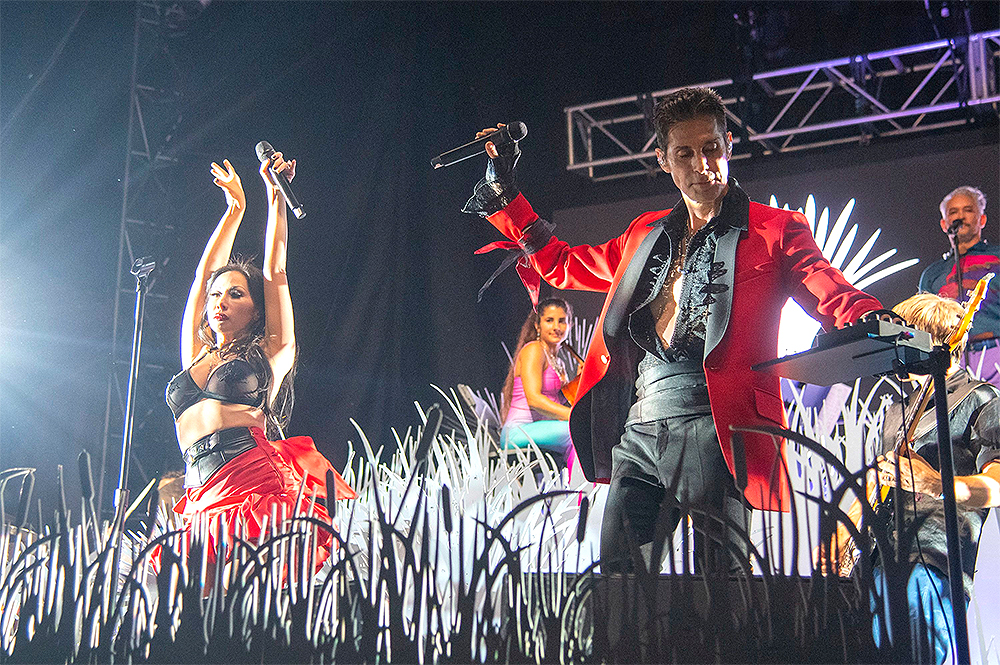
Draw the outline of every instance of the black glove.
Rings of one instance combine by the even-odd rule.
[[[857,323],[864,323],[873,320],[885,320],[905,326],[909,325],[905,320],[894,311],[887,309],[880,309],[867,312],[858,318]]]
[[[511,142],[497,146],[498,156],[494,159],[490,159],[486,169],[485,177],[478,182],[471,197],[462,208],[462,212],[481,215],[485,217],[500,211],[510,203],[520,192],[516,184],[515,169],[521,154],[518,142]]]

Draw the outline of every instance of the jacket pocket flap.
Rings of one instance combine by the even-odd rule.
[[[784,405],[780,397],[762,389],[758,388],[754,388],[754,398],[756,410],[759,415],[778,424],[783,424]]]

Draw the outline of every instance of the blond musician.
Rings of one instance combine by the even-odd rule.
[[[900,402],[891,405],[882,429],[883,453],[877,460],[878,485],[894,487],[897,477],[896,461],[898,456],[902,504],[893,510],[903,510],[905,525],[920,524],[912,541],[901,545],[912,566],[907,588],[914,644],[933,644],[934,662],[945,662],[953,648],[954,635],[948,578],[947,548],[933,398],[927,406],[914,431],[913,440],[902,455],[894,452],[902,428],[919,415],[919,390],[914,390],[906,402],[905,416]],[[979,539],[989,508],[1000,504],[1000,390],[990,384],[972,379],[958,363],[965,345],[963,338],[953,350],[947,381],[949,415],[955,471],[955,482],[966,604],[972,588]],[[912,326],[930,333],[936,344],[945,344],[961,320],[965,309],[955,301],[923,292],[895,306],[894,311]],[[826,571],[832,551],[836,562],[844,561],[851,542],[848,530],[840,524],[830,544],[817,548],[815,558],[819,569]],[[873,569],[879,601],[885,603],[885,574],[879,558]],[[860,526],[862,507],[859,499],[847,512],[856,526]],[[875,612],[873,631],[877,645],[882,639],[878,616],[888,616],[887,605],[883,613]],[[912,381],[922,383],[929,377],[911,376]],[[869,489],[874,491],[874,472],[869,476]],[[922,622],[929,634],[918,634]]]

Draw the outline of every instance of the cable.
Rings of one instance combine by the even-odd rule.
[[[20,101],[11,114],[6,123],[0,130],[0,143],[7,135],[9,130],[34,94],[43,82],[64,49],[70,37],[74,31],[84,12],[87,7],[87,3],[85,3],[80,10],[73,22],[53,53],[41,75],[37,79],[28,92]]]
[[[936,39],[940,39],[941,37],[937,22],[934,17],[930,7],[930,3],[929,0],[924,0],[924,5],[926,13],[935,34]]]

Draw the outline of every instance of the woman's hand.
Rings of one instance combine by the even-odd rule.
[[[228,206],[205,247],[195,273],[195,277],[190,288],[183,315],[181,333],[181,362],[183,367],[188,367],[200,353],[202,346],[199,336],[199,330],[203,317],[207,281],[212,272],[226,265],[230,258],[235,238],[245,212],[246,200],[240,178],[228,159],[223,159],[223,167],[212,161],[210,171],[214,178],[214,184],[224,191]]]
[[[266,185],[269,195],[276,195],[278,186],[271,173],[272,169],[275,173],[283,174],[290,183],[295,176],[296,162],[295,158],[289,161],[284,160],[281,152],[275,152],[261,163],[260,174]]]
[[[221,188],[225,193],[228,205],[237,209],[245,211],[246,203],[245,195],[242,187],[241,180],[228,159],[223,159],[224,168],[212,161],[211,168],[211,172],[214,177],[214,184]]]
[[[918,454],[913,451],[907,456],[899,456],[899,469],[900,485],[903,490],[935,496],[940,496],[942,492],[942,485],[940,473],[934,469]],[[890,451],[878,460],[878,470],[880,483],[885,486],[894,486],[896,481],[896,452]]]

